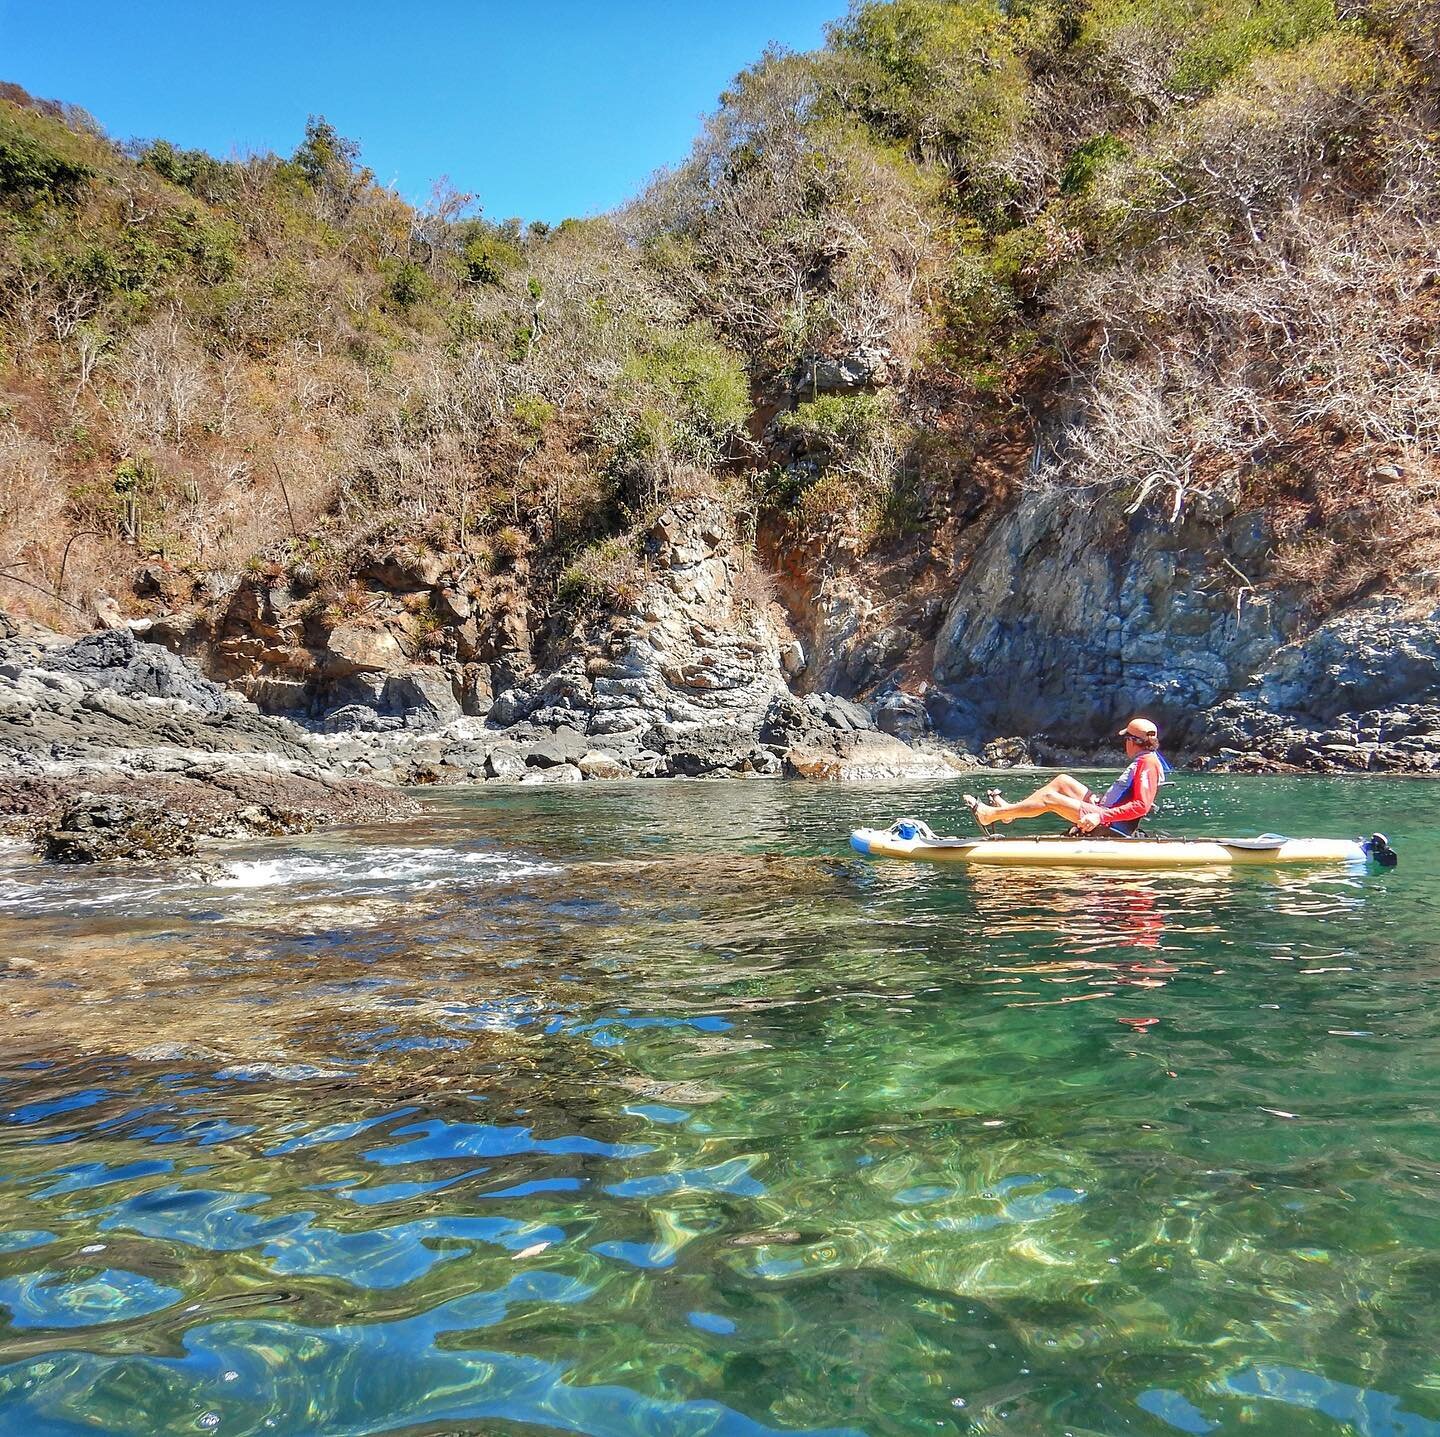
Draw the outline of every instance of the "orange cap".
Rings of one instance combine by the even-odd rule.
[[[1128,736],[1141,740],[1152,741],[1158,738],[1158,728],[1152,721],[1140,717],[1136,717],[1131,719],[1123,729],[1119,731],[1119,736],[1124,737]]]

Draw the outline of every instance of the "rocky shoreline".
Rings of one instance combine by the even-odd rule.
[[[911,746],[879,730],[866,708],[832,696],[773,695],[753,725],[735,721],[665,723],[597,734],[575,709],[551,704],[550,722],[527,716],[507,726],[464,716],[427,728],[422,714],[398,725],[336,728],[262,713],[250,700],[205,677],[194,663],[120,628],[72,639],[7,623],[0,645],[0,823],[31,836],[42,855],[61,861],[186,855],[198,839],[262,836],[402,818],[418,807],[403,787],[486,783],[563,784],[605,779],[722,776],[876,779],[948,777],[977,762],[968,755]]]
[[[196,663],[122,626],[74,639],[6,622],[0,639],[0,824],[30,836],[39,853],[59,861],[184,856],[205,838],[253,837],[393,820],[417,811],[405,788],[419,785],[572,784],[606,779],[730,777],[876,781],[946,779],[969,770],[1114,764],[1115,752],[1033,737],[992,739],[976,752],[936,740],[917,701],[868,706],[832,694],[793,694],[763,661],[779,649],[759,646],[727,678],[712,661],[679,677],[662,642],[640,655],[628,641],[606,656],[523,677],[489,702],[484,717],[449,711],[417,680],[406,689],[416,701],[394,714],[351,703],[320,717],[268,715],[234,689],[204,676]],[[1339,712],[1323,719],[1266,705],[1278,692],[1219,703],[1191,731],[1205,748],[1175,757],[1194,770],[1254,773],[1440,774],[1440,702]]]
[[[391,786],[348,773],[293,723],[261,714],[251,703],[202,677],[193,665],[122,630],[70,640],[39,631],[23,634],[10,622],[0,643],[0,820],[13,831],[30,833],[45,853],[77,862],[86,857],[157,856],[191,851],[194,839],[270,835],[330,825],[383,821],[415,811],[414,801]],[[47,835],[92,831],[89,845]],[[164,844],[151,841],[162,831],[170,836]],[[120,835],[131,830],[130,853]]]

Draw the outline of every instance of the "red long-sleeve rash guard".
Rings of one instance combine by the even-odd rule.
[[[1142,754],[1135,772],[1130,798],[1123,802],[1101,810],[1101,825],[1108,826],[1118,823],[1136,821],[1145,817],[1154,805],[1163,772],[1159,757],[1153,753]]]

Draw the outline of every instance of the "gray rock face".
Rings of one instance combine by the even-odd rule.
[[[783,746],[798,744],[824,745],[830,742],[834,734],[874,730],[876,725],[868,710],[859,704],[832,694],[810,694],[803,697],[785,694],[776,697],[768,707],[760,727],[760,737],[763,742]]]
[[[71,676],[88,689],[101,688],[133,697],[150,697],[176,700],[205,715],[219,715],[255,709],[241,697],[204,677],[194,665],[154,644],[141,642],[129,630],[119,629],[88,635],[47,653],[46,666],[50,671]]]
[[[585,779],[619,779],[633,776],[631,769],[614,754],[601,750],[592,750],[583,755],[576,765]]]
[[[135,808],[136,800],[154,805],[189,834],[287,833],[334,821],[361,822],[396,816],[414,808],[403,795],[354,779],[343,765],[289,721],[267,717],[205,678],[186,660],[138,641],[127,631],[115,630],[67,644],[54,638],[0,640],[0,819],[39,821],[61,836],[50,845],[59,861],[81,861],[88,851],[93,857],[162,856],[184,845],[150,808]],[[82,795],[88,805],[67,811]]]
[[[1336,615],[1309,634],[1277,650],[1253,682],[1237,695],[1276,713],[1304,714],[1325,721],[1344,713],[1440,699],[1440,608],[1426,613],[1409,612],[1397,597],[1372,599]]]
[[[529,785],[544,784],[570,784],[583,782],[585,775],[576,764],[565,762],[551,767],[530,769],[520,780],[521,784]]]
[[[415,668],[391,677],[386,682],[384,700],[387,705],[399,711],[408,726],[427,730],[442,727],[460,718],[463,711],[449,679],[438,670]]]
[[[1235,714],[1268,715],[1298,731],[1368,711],[1440,700],[1440,610],[1410,613],[1397,597],[1363,602],[1318,623],[1281,589],[1262,590],[1270,544],[1260,514],[1244,514],[1169,524],[1110,505],[1072,509],[1038,495],[1026,500],[991,532],[952,600],[936,645],[933,679],[944,699],[931,710],[941,730],[977,741],[998,733],[1045,733],[1059,740],[1092,743],[1128,714],[1142,711],[1159,721],[1170,746],[1207,751],[1244,737],[1235,730]]]
[[[546,672],[535,673],[495,693],[486,715],[487,727],[517,739],[532,766],[576,765],[591,749],[604,748],[630,773],[699,775],[772,769],[778,761],[762,752],[756,735],[768,703],[787,688],[781,662],[781,637],[768,616],[750,609],[740,598],[737,577],[743,560],[728,513],[715,501],[696,499],[674,504],[658,516],[646,540],[650,578],[631,617],[616,624],[594,651],[578,653]]]
[[[931,720],[923,699],[916,695],[897,690],[893,690],[877,699],[875,717],[877,726],[882,732],[912,743],[923,737],[931,729]]]
[[[1028,498],[990,534],[952,603],[936,646],[934,679],[969,705],[987,734],[1044,731],[1064,737],[1101,735],[1122,715],[1138,711],[1154,714],[1173,742],[1189,741],[1197,715],[1240,686],[1294,631],[1299,617],[1286,608],[1236,596],[1232,586],[1197,584],[1194,577],[1212,573],[1217,543],[1234,554],[1253,554],[1259,519],[1248,515],[1231,519],[1220,536],[1207,526],[1134,523],[1117,508],[1067,509],[1052,496]]]
[[[576,763],[589,752],[590,745],[584,735],[571,728],[563,727],[555,730],[551,735],[535,740],[526,747],[523,759],[528,767],[547,768]]]
[[[328,733],[355,733],[394,730],[403,727],[403,720],[392,717],[382,717],[373,707],[363,704],[349,704],[333,710],[326,716],[322,724],[322,731]]]
[[[891,352],[882,346],[862,346],[834,358],[816,355],[807,356],[797,364],[792,377],[792,389],[795,399],[801,402],[821,394],[852,393],[861,389],[883,386],[890,379]]]
[[[525,775],[527,768],[525,754],[517,745],[502,743],[490,750],[486,760],[486,772],[489,778],[505,781],[517,781]]]
[[[790,776],[818,780],[874,781],[896,779],[920,780],[952,777],[967,766],[961,757],[946,752],[918,750],[876,730],[839,732],[823,744],[798,744],[784,751],[784,772]]]
[[[1440,703],[1440,607],[1404,593],[1434,593],[1433,576],[1396,574],[1396,593],[1355,603],[1321,620],[1303,594],[1277,583],[1266,514],[1238,511],[1224,495],[1209,496],[1175,523],[1145,512],[1130,514],[1123,499],[1073,504],[1062,496],[1030,494],[984,533],[949,596],[912,602],[903,591],[909,569],[896,565],[877,592],[845,561],[843,544],[817,556],[798,623],[808,635],[807,686],[867,695],[881,730],[912,743],[933,742],[932,734],[976,751],[1000,735],[1025,735],[1036,758],[1091,752],[1130,714],[1145,713],[1159,722],[1170,751],[1221,754],[1224,762],[1429,769],[1440,739],[1405,731],[1403,720]],[[795,709],[771,714],[766,740],[808,746],[822,731]],[[918,665],[931,644],[928,673]]]

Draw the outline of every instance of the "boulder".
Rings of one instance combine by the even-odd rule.
[[[431,588],[438,583],[448,568],[447,557],[421,544],[408,547],[393,547],[360,570],[362,577],[370,578],[390,590],[400,592]]]
[[[869,711],[858,703],[833,694],[812,694],[805,697],[804,704],[825,725],[840,732],[875,730],[876,724]]]
[[[1033,761],[1026,741],[1019,737],[996,738],[983,746],[981,753],[982,764],[989,767],[1029,766]]]
[[[195,840],[187,822],[156,801],[126,796],[85,794],[63,809],[53,826],[42,827],[35,837],[35,849],[46,861],[74,864],[119,860],[150,861],[188,857],[195,852]]]
[[[491,780],[514,781],[521,779],[528,772],[524,752],[515,744],[503,743],[490,750],[485,762],[485,772]]]
[[[440,670],[415,668],[391,677],[386,682],[384,697],[386,708],[403,716],[407,727],[428,730],[444,727],[462,717],[462,710],[450,678]]]
[[[469,596],[463,590],[447,587],[441,587],[435,590],[434,600],[436,608],[446,623],[453,625],[463,624],[472,617],[473,606]]]
[[[327,679],[340,679],[350,675],[368,673],[386,673],[404,666],[407,661],[403,650],[390,632],[382,628],[364,628],[354,625],[339,625],[328,634],[321,662],[322,672]]]
[[[651,724],[651,715],[639,708],[627,708],[594,714],[588,724],[588,732],[595,735],[640,734]]]
[[[589,744],[585,737],[573,728],[561,726],[552,734],[535,740],[526,745],[524,755],[527,766],[537,768],[546,768],[577,762],[589,751]]]
[[[898,690],[893,690],[877,701],[875,719],[880,731],[908,742],[913,742],[924,735],[930,728],[930,719],[923,700],[918,696]]]
[[[951,777],[964,767],[963,761],[944,753],[915,750],[896,739],[875,731],[866,731],[839,735],[823,746],[796,746],[784,752],[785,775],[816,780],[871,781],[896,779],[913,780]]]
[[[48,654],[45,662],[51,670],[73,676],[85,686],[101,688],[134,697],[152,697],[176,700],[207,715],[221,715],[252,707],[246,701],[203,676],[194,664],[159,646],[138,640],[128,629],[114,629],[84,637]]]
[[[472,779],[483,780],[488,774],[488,759],[491,748],[490,744],[470,739],[446,744],[439,754],[440,764],[445,768]]]
[[[757,746],[754,729],[742,724],[715,723],[695,725],[658,725],[657,729],[671,774],[695,777],[741,769]]]
[[[759,738],[764,743],[788,747],[813,736],[819,739],[821,726],[816,716],[800,698],[788,693],[778,695],[771,701],[762,718],[759,729]]]
[[[797,364],[792,383],[796,400],[803,401],[820,394],[848,393],[884,383],[888,375],[889,352],[877,347],[863,346],[837,357],[807,355]]]
[[[495,695],[487,717],[489,723],[497,727],[509,727],[527,716],[534,704],[534,698],[521,687],[510,687]]]
[[[547,784],[569,784],[583,782],[584,774],[576,764],[566,762],[551,767],[540,769],[530,769],[520,781],[524,785]]]
[[[467,664],[463,673],[461,703],[466,716],[486,719],[493,709],[494,701],[490,666],[483,664]]]
[[[328,733],[345,733],[378,732],[397,729],[403,726],[399,718],[381,716],[373,707],[362,704],[348,704],[332,711],[322,720],[322,731]]]
[[[603,751],[589,751],[579,759],[577,766],[585,779],[619,779],[631,777],[631,771],[616,755]]]

